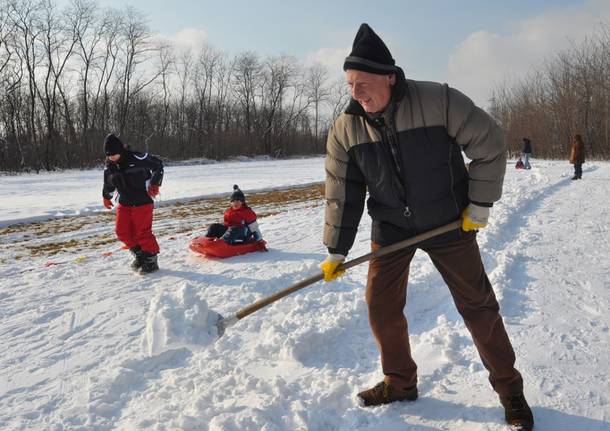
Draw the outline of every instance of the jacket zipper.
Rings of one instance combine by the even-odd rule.
[[[461,216],[459,206],[455,195],[454,188],[454,176],[452,160],[453,159],[452,154],[453,148],[450,144],[449,153],[449,158],[448,162],[450,177],[450,189],[453,200],[456,210],[456,217],[460,217]]]
[[[382,142],[385,142],[389,146],[392,170],[393,174],[398,180],[398,184],[400,184],[402,193],[398,196],[403,202],[403,207],[402,214],[407,220],[407,222],[411,228],[412,226],[409,219],[412,215],[412,211],[408,203],[408,199],[407,184],[405,176],[403,175],[401,161],[399,157],[399,148],[396,146],[397,140],[390,137],[393,132],[390,128],[391,126],[386,125],[384,120],[381,116],[377,121],[372,121],[372,125],[381,132],[382,138]]]
[[[398,146],[398,138],[395,132],[390,128],[393,127],[384,124],[382,134],[387,141],[391,149],[391,154],[396,168],[396,172],[398,179],[402,186],[404,199],[404,203],[403,216],[408,219],[412,216],[412,211],[409,205],[407,181],[404,173],[403,172],[402,161],[400,157],[400,150]]]

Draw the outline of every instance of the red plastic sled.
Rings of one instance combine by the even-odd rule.
[[[200,236],[193,239],[188,247],[193,251],[207,256],[223,258],[244,254],[257,251],[267,251],[266,244],[264,240],[236,245],[231,245],[219,238]]]

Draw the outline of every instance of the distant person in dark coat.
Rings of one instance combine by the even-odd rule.
[[[570,179],[574,180],[582,178],[582,165],[585,161],[585,152],[584,143],[582,140],[581,135],[577,134],[573,137],[570,155],[569,159],[570,163],[574,165],[574,176]]]
[[[531,169],[530,160],[531,155],[532,153],[532,149],[531,140],[525,137],[522,139],[523,143],[523,147],[522,151],[524,160],[524,168],[527,169]]]

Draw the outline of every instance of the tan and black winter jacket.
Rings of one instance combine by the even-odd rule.
[[[331,253],[347,254],[353,244],[363,210],[367,189],[369,194],[367,205],[372,221],[372,241],[383,246],[391,244],[458,219],[469,202],[490,206],[500,198],[506,165],[506,150],[503,132],[491,117],[459,91],[440,83],[406,80],[401,70],[393,91],[391,104],[383,115],[375,117],[366,114],[359,103],[352,99],[347,109],[333,124],[327,141],[326,174],[326,201],[324,243]],[[461,151],[472,161],[467,171]],[[461,234],[457,230],[452,236]]]

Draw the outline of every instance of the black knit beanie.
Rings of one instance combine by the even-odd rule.
[[[244,203],[245,203],[245,196],[243,192],[239,189],[238,185],[234,185],[233,188],[234,190],[230,197],[231,202],[235,201],[239,201],[238,200]]]
[[[124,152],[124,145],[118,137],[113,134],[108,134],[104,140],[104,151],[106,156],[110,156]]]
[[[345,60],[343,70],[353,69],[375,74],[385,75],[397,73],[398,69],[395,65],[395,61],[392,57],[390,51],[381,39],[371,28],[367,23],[362,23],[355,37],[351,53]]]

